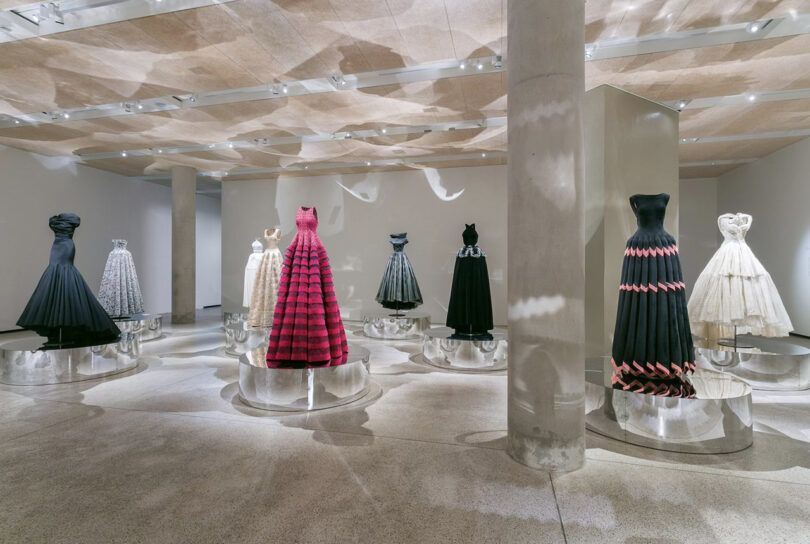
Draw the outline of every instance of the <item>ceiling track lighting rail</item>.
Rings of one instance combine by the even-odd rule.
[[[346,162],[301,163],[292,165],[268,168],[238,169],[227,171],[212,171],[198,172],[198,177],[207,178],[216,178],[252,175],[268,175],[308,171],[314,172],[356,168],[404,166],[417,167],[421,165],[434,163],[476,160],[482,160],[482,153],[464,153],[462,154],[417,156],[404,158],[378,159],[370,161],[366,160]],[[139,179],[146,181],[154,181],[169,180],[172,176],[167,173],[141,176],[135,176]],[[492,159],[506,159],[507,155],[505,152],[487,152],[485,158]]]
[[[123,115],[171,111],[186,108],[201,107],[291,97],[374,87],[434,80],[480,74],[501,72],[505,70],[504,59],[499,55],[486,57],[472,58],[461,64],[456,60],[405,67],[399,69],[351,74],[304,80],[281,82],[216,91],[173,95],[130,102],[121,102],[61,110],[57,112],[42,112],[0,117],[0,129],[26,125],[51,124],[68,121],[61,115],[54,117],[53,113],[62,114],[67,113],[70,120],[86,120]],[[480,69],[460,68],[467,63],[471,66],[482,65]]]
[[[793,90],[769,91],[752,93],[748,92],[739,94],[663,102],[663,104],[669,107],[680,111],[683,110],[702,109],[715,107],[734,106],[745,106],[755,103],[772,102],[802,99],[810,99],[810,89],[797,89]]]
[[[494,117],[476,120],[447,122],[425,125],[403,126],[391,126],[346,132],[270,138],[259,138],[248,140],[238,140],[214,143],[183,146],[173,146],[126,150],[126,154],[131,157],[221,151],[228,151],[242,149],[268,148],[279,145],[351,139],[365,139],[461,130],[479,130],[484,128],[505,127],[507,121],[507,117]],[[72,157],[75,161],[86,162],[122,157],[121,151],[81,154]]]
[[[58,1],[30,4],[0,11],[0,43],[10,42],[49,35],[154,15],[203,7],[230,2],[235,0],[63,0]]]
[[[696,167],[719,166],[726,166],[747,164],[759,160],[758,156],[757,158],[732,159],[722,160],[714,160],[680,163],[678,166],[682,168],[687,167]]]

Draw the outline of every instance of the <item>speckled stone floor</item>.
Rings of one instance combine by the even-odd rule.
[[[353,405],[310,414],[279,414],[249,408],[236,399],[237,361],[225,355],[219,310],[205,310],[194,326],[166,326],[166,338],[143,344],[143,360],[138,369],[106,379],[51,386],[26,387],[0,386],[0,543],[312,543],[316,542],[409,543],[678,543],[797,543],[810,541],[810,392],[755,394],[755,445],[732,455],[682,455],[627,445],[588,433],[587,467],[574,473],[550,477],[512,462],[504,451],[506,431],[506,375],[456,374],[428,367],[411,359],[421,350],[418,342],[367,341],[350,326],[350,340],[371,349],[373,380],[372,394]],[[19,335],[0,335],[1,342]]]

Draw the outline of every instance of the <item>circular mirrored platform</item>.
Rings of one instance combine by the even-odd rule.
[[[275,411],[308,411],[329,408],[346,404],[365,396],[369,390],[370,365],[369,360],[370,353],[367,349],[350,345],[348,359],[344,365],[330,367],[303,369],[267,368],[264,357],[267,350],[254,350],[240,356],[239,375],[239,397],[245,404],[257,408]]]
[[[446,369],[464,371],[495,371],[507,369],[507,361],[508,347],[506,330],[495,329],[487,335],[476,336],[456,335],[452,329],[445,327],[427,329],[425,333],[423,349],[423,359],[428,363],[434,366]]]
[[[154,340],[163,336],[162,323],[163,316],[159,314],[134,314],[133,316],[113,318],[113,320],[122,332],[133,333],[139,333],[141,342]]]
[[[587,358],[586,365],[586,428],[603,435],[629,443],[661,450],[688,453],[729,453],[747,448],[753,441],[753,423],[751,387],[743,381],[719,372],[699,369],[689,378],[696,390],[696,398],[688,399],[656,396],[613,389],[611,383],[612,368],[609,358]]]
[[[810,389],[810,351],[806,348],[790,342],[789,338],[768,338],[745,336],[743,342],[754,347],[745,349],[722,346],[702,339],[695,340],[696,358],[699,366],[733,375],[744,380],[757,390],[801,390]]]
[[[44,338],[39,337],[14,341],[0,345],[0,382],[12,385],[43,385],[74,382],[104,377],[137,368],[140,351],[140,338],[138,333],[122,332],[119,342],[113,344],[90,346],[74,346],[63,348],[43,347]]]
[[[270,336],[270,329],[258,329],[248,328],[245,322],[236,322],[225,326],[225,350],[226,354],[237,357],[256,349],[264,349],[266,351]]]
[[[391,310],[372,313],[363,316],[363,332],[366,337],[389,340],[412,340],[421,339],[430,327],[430,316],[426,314],[407,312],[401,312],[398,316]]]

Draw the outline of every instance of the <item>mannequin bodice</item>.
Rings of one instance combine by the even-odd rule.
[[[318,224],[318,219],[316,207],[300,207],[296,215],[295,223],[299,231],[316,231]]]
[[[266,229],[264,233],[265,243],[265,248],[268,250],[277,248],[281,237],[281,233],[280,229]]]
[[[743,242],[752,222],[752,216],[741,213],[733,214],[727,213],[718,217],[718,227],[724,238],[724,242],[732,241]]]

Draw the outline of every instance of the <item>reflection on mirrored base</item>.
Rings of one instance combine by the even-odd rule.
[[[137,368],[140,351],[140,337],[138,333],[123,332],[118,343],[95,346],[82,346],[59,349],[42,349],[44,340],[40,337],[15,341],[0,345],[0,383],[13,385],[42,385],[74,382],[104,377]]]
[[[445,327],[427,329],[425,333],[423,349],[423,359],[431,365],[450,370],[467,371],[499,371],[507,368],[507,361],[508,345],[506,331],[499,329],[492,330],[488,335],[476,336],[455,335],[452,329]]]
[[[153,340],[162,337],[163,333],[162,324],[163,316],[159,314],[134,314],[133,316],[113,318],[116,324],[122,332],[136,333],[140,334],[140,341],[143,342]]]
[[[410,312],[401,312],[398,316],[393,310],[385,310],[375,313],[368,314],[363,316],[363,331],[365,336],[372,338],[391,340],[412,340],[421,339],[430,327],[430,315]]]
[[[695,344],[698,366],[727,373],[744,380],[757,390],[775,390],[790,391],[810,389],[810,350],[802,346],[790,342],[789,338],[768,338],[749,336],[743,336],[743,342],[754,347],[747,349],[728,347],[702,339],[696,339]]]
[[[265,361],[266,350],[256,350],[248,352],[240,357],[239,372],[239,397],[245,404],[257,408],[275,411],[308,411],[329,408],[350,403],[365,396],[369,390],[370,365],[369,361],[370,353],[367,349],[350,345],[348,360],[345,364],[333,367],[302,369],[267,368]]]
[[[753,423],[751,387],[743,381],[719,372],[699,369],[690,378],[698,395],[691,399],[656,396],[613,389],[611,383],[612,368],[609,358],[587,358],[586,365],[586,426],[592,431],[624,442],[662,450],[686,453],[729,453],[747,448],[753,441]]]
[[[266,352],[270,336],[270,328],[264,329],[254,329],[246,327],[246,322],[232,323],[225,327],[225,350],[226,354],[236,357],[256,349],[262,349]]]
[[[239,311],[240,312],[224,311],[222,315],[223,315],[223,325],[227,328],[229,325],[246,323],[248,319],[248,313]]]

